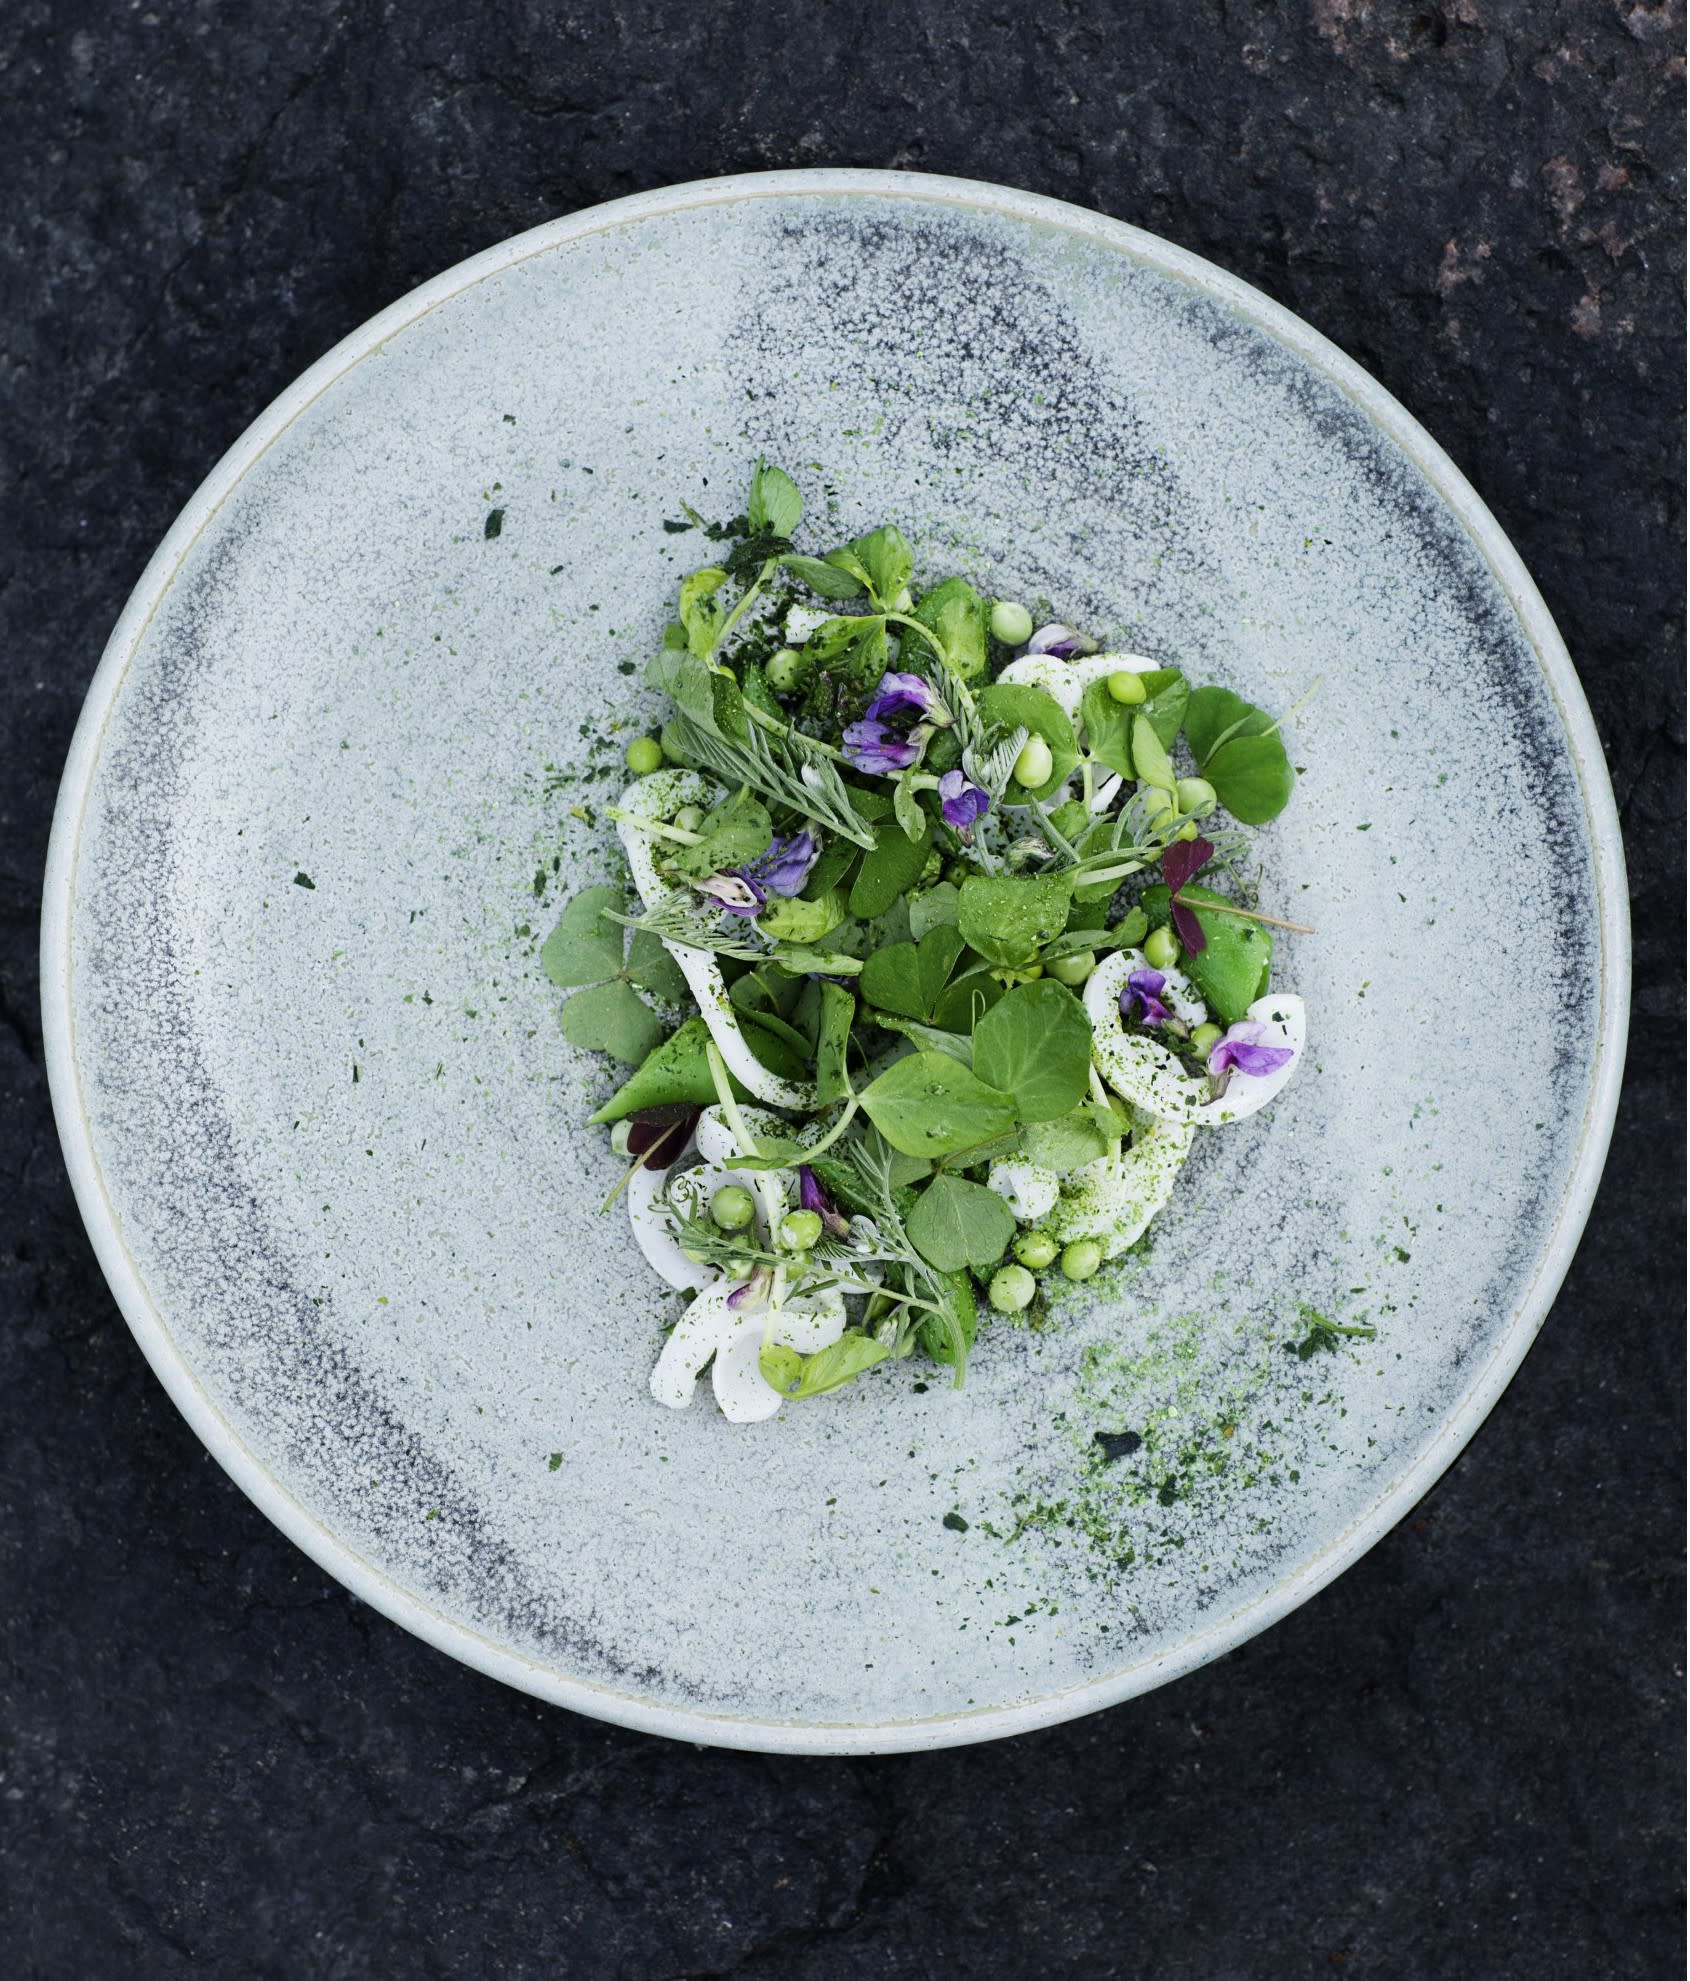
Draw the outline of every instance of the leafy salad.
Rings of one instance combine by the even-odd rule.
[[[627,747],[633,780],[611,811],[632,885],[588,887],[573,898],[541,951],[569,1040],[634,1068],[595,1115],[630,1165],[618,1189],[645,1260],[688,1300],[658,1356],[650,1387],[660,1403],[686,1407],[706,1366],[724,1415],[753,1422],[918,1351],[962,1380],[982,1312],[1035,1312],[1050,1276],[1085,1282],[1136,1243],[1170,1196],[1198,1132],[1245,1120],[1284,1089],[1305,1047],[1302,1000],[1270,987],[1274,928],[1241,877],[1250,832],[1280,814],[1296,784],[1275,717],[1222,686],[1192,686],[1178,667],[1114,651],[953,576],[917,591],[912,548],[891,524],[816,556],[795,548],[803,500],[789,475],[759,460],[742,517],[705,528],[725,554],[688,576],[648,680],[672,705],[661,732]]]

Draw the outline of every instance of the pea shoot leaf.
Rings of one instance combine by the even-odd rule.
[[[860,984],[866,1001],[878,1008],[921,1022],[930,1022],[965,944],[955,926],[941,924],[929,930],[919,943],[896,943],[873,951],[865,960]]]
[[[1010,1131],[1015,1123],[1015,1106],[1009,1095],[985,1084],[956,1060],[941,1052],[919,1051],[895,1062],[862,1092],[863,1108],[890,1146],[908,1155],[933,1158],[971,1148]]]
[[[827,599],[840,600],[856,596],[864,590],[862,582],[848,570],[824,560],[798,554],[787,554],[780,559],[782,568],[789,572],[814,592]]]
[[[815,1058],[816,1072],[815,1086],[817,1106],[825,1106],[844,1098],[848,1090],[845,1056],[857,1004],[850,991],[833,983],[823,982],[819,985],[821,1006],[817,1029]]]
[[[1134,773],[1143,782],[1172,794],[1176,787],[1176,779],[1168,751],[1150,718],[1141,711],[1135,714],[1132,729],[1132,758]]]
[[[1283,810],[1295,787],[1295,776],[1273,717],[1225,688],[1203,687],[1192,695],[1185,719],[1186,734],[1200,773],[1213,785],[1220,803],[1244,824],[1266,824]]]
[[[796,485],[784,471],[760,457],[753,472],[746,514],[750,534],[753,538],[766,537],[791,538],[802,515],[802,498]]]
[[[797,1352],[772,1343],[760,1352],[759,1365],[766,1381],[789,1397],[800,1398],[818,1395],[846,1384],[891,1355],[891,1347],[855,1329],[846,1329],[835,1343],[808,1356],[799,1356]]]
[[[920,1193],[906,1225],[908,1236],[923,1258],[941,1272],[952,1273],[967,1267],[982,1269],[997,1264],[1015,1231],[1015,1220],[1003,1198],[994,1191],[951,1174],[941,1172]]]
[[[933,1014],[934,1024],[946,1030],[970,1035],[981,1016],[1004,996],[1004,985],[983,965],[977,965],[955,978],[942,995]]]
[[[959,891],[954,884],[944,880],[910,898],[908,910],[912,935],[917,941],[931,929],[946,923],[955,924]]]
[[[972,1283],[967,1272],[958,1272],[946,1276],[940,1299],[945,1312],[924,1320],[917,1335],[920,1345],[935,1362],[956,1369],[958,1385],[976,1335],[978,1322],[978,1304]]]
[[[706,567],[689,575],[681,585],[679,599],[679,617],[687,635],[689,653],[705,660],[714,652],[727,612],[717,596],[727,577],[727,571],[717,567]]]
[[[1009,969],[1028,964],[1042,946],[1063,931],[1073,883],[1066,873],[1031,877],[970,875],[959,890],[957,926],[967,943],[989,962]]]
[[[1067,1113],[1083,1099],[1088,1089],[1092,1046],[1091,1027],[1079,998],[1055,980],[1043,979],[1012,988],[974,1028],[974,1071],[989,1085],[1012,1095],[1022,1121],[1049,1121]]]
[[[1121,1138],[1119,1127],[1113,1137],[1106,1135],[1094,1116],[1083,1106],[1056,1118],[1028,1125],[1023,1135],[1023,1153],[1028,1160],[1062,1174],[1104,1158]]]
[[[687,1019],[671,1036],[657,1045],[618,1091],[589,1118],[595,1124],[613,1123],[648,1108],[681,1104],[701,1107],[715,1102],[717,1095],[706,1053],[710,1033],[702,1015]],[[752,1098],[745,1088],[729,1074],[735,1096],[743,1101]]]
[[[983,599],[965,579],[953,576],[924,595],[911,615],[939,639],[951,670],[964,681],[971,680],[984,671],[987,658],[987,612]]]
[[[855,538],[845,548],[854,562],[856,572],[864,577],[874,599],[884,608],[890,607],[899,592],[908,585],[914,567],[913,552],[896,525],[887,525]],[[853,568],[834,552],[827,561],[838,561],[846,568]]]
[[[926,835],[920,840],[912,840],[894,818],[886,818],[875,824],[876,847],[864,855],[849,896],[849,913],[865,921],[884,915],[915,881],[927,861]]]

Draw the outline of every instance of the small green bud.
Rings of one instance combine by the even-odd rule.
[[[823,1227],[820,1215],[813,1211],[800,1209],[787,1213],[782,1220],[780,1227],[781,1244],[787,1249],[796,1252],[809,1251],[821,1237]]]
[[[1085,982],[1096,966],[1095,952],[1085,951],[1064,956],[1049,962],[1045,966],[1048,974],[1059,982],[1071,988],[1077,987]]]
[[[1132,705],[1143,703],[1148,695],[1141,675],[1131,670],[1118,670],[1107,676],[1107,688],[1112,699],[1119,704]]]
[[[663,763],[663,751],[658,739],[647,736],[636,739],[627,746],[626,761],[628,769],[636,776],[650,775],[660,769]]]
[[[1177,780],[1176,796],[1180,812],[1196,817],[1202,817],[1213,811],[1217,802],[1217,794],[1213,786],[1206,779],[1196,776]]]
[[[1013,646],[1021,645],[1029,639],[1033,631],[1032,615],[1026,607],[1018,602],[999,600],[992,607],[989,620],[991,636],[1004,645]]]
[[[1177,939],[1169,928],[1163,927],[1154,930],[1146,937],[1143,948],[1147,962],[1155,970],[1166,971],[1174,967],[1181,959],[1182,949]]]
[[[1016,1258],[1022,1265],[1035,1270],[1044,1270],[1056,1261],[1060,1248],[1049,1234],[1041,1230],[1034,1229],[1018,1235],[1014,1241],[1013,1250]]]
[[[793,649],[783,648],[772,655],[766,664],[765,674],[770,687],[779,693],[790,693],[800,686],[808,669],[803,656]]]
[[[720,1229],[730,1232],[742,1230],[750,1225],[755,1215],[755,1205],[750,1193],[741,1186],[727,1185],[717,1190],[711,1198],[709,1215]]]
[[[1088,1280],[1096,1274],[1103,1262],[1102,1249],[1096,1241],[1088,1239],[1072,1241],[1063,1250],[1060,1263],[1062,1274],[1071,1281],[1080,1282]]]
[[[1016,783],[1025,788],[1034,789],[1048,782],[1054,768],[1054,761],[1049,744],[1041,737],[1032,735],[1023,747],[1015,762],[1012,774]]]
[[[1030,1304],[1037,1290],[1036,1282],[1031,1272],[1021,1265],[1007,1265],[997,1271],[990,1282],[988,1290],[988,1301],[995,1311],[1006,1314],[1020,1312]]]
[[[702,824],[705,816],[704,811],[696,805],[687,805],[677,812],[672,822],[678,828],[685,831],[696,833]]]

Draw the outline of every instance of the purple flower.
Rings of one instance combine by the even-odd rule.
[[[1147,968],[1131,972],[1118,1000],[1121,1016],[1129,1022],[1136,1020],[1147,1025],[1167,1025],[1174,1015],[1160,999],[1166,983],[1165,973]]]
[[[799,1165],[800,1207],[821,1217],[825,1229],[835,1238],[844,1238],[848,1232],[848,1221],[827,1198],[809,1165]]]
[[[910,673],[886,672],[861,719],[845,727],[843,739],[846,757],[855,767],[871,775],[894,776],[918,762],[935,727],[949,726],[952,714],[923,677]]]
[[[941,775],[938,784],[942,816],[946,822],[966,838],[975,821],[990,809],[990,797],[984,789],[970,781],[961,770],[953,769]]]
[[[1031,654],[1047,654],[1064,659],[1096,651],[1096,642],[1059,623],[1052,623],[1036,630],[1028,643],[1027,651]]]
[[[771,1268],[766,1265],[759,1265],[746,1282],[729,1295],[726,1303],[730,1310],[737,1312],[758,1311],[766,1302],[773,1277]]]
[[[952,719],[950,711],[924,677],[909,672],[886,672],[882,676],[876,693],[864,713],[867,719],[888,722],[904,717],[917,722],[930,722],[938,726],[948,726]]]
[[[767,899],[766,891],[742,872],[720,872],[692,884],[702,893],[710,897],[728,912],[746,918],[753,918],[759,914]]]
[[[749,884],[769,894],[787,898],[795,897],[802,889],[819,855],[819,848],[808,828],[786,839],[775,837],[766,852],[735,872]]]
[[[1232,1025],[1209,1053],[1207,1067],[1218,1093],[1222,1091],[1234,1070],[1250,1076],[1261,1076],[1271,1073],[1291,1061],[1294,1055],[1289,1047],[1261,1044],[1269,1028],[1261,1021],[1244,1020]]]

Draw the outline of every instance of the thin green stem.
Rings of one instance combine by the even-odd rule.
[[[643,832],[668,839],[679,843],[693,845],[703,843],[703,835],[630,813],[616,807],[605,807],[605,815],[615,821],[628,823]]]
[[[778,560],[772,559],[765,562],[754,581],[745,590],[719,631],[712,648],[713,652],[719,650],[736,624],[761,591],[770,574],[776,567]]]
[[[722,1111],[741,1153],[749,1157],[758,1154],[755,1140],[746,1127],[734,1096],[726,1067],[713,1037],[706,1040],[706,1059]]]
[[[1204,912],[1214,912],[1263,923],[1273,927],[1293,932],[1312,935],[1318,932],[1311,927],[1279,918],[1233,904],[1226,904],[1212,901],[1182,903],[1187,907]]]
[[[765,731],[783,736],[803,747],[811,749],[838,762],[849,764],[849,759],[837,748],[794,728],[747,701],[744,705],[746,715]]]

